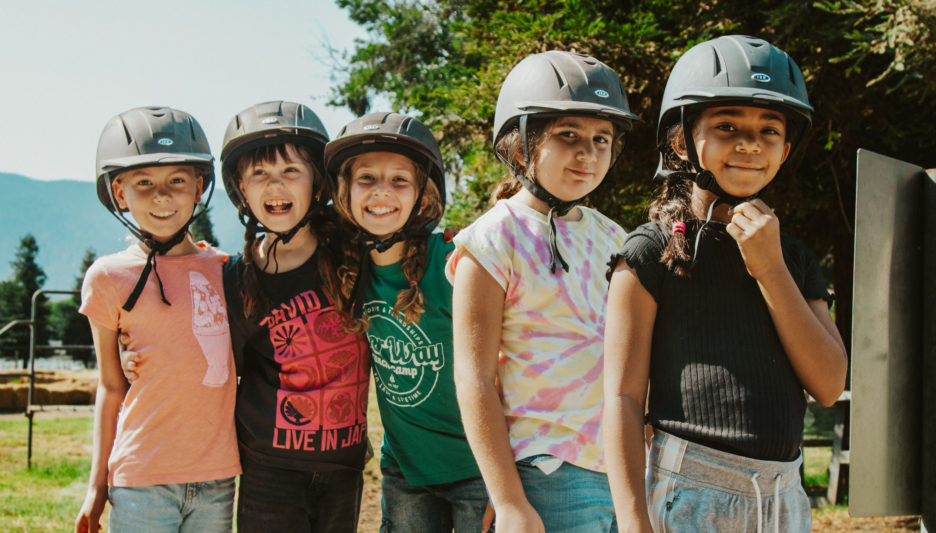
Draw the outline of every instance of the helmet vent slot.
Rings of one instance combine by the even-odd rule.
[[[566,87],[567,83],[564,77],[562,72],[558,69],[556,65],[552,64],[553,71],[557,78],[558,83],[560,88]]]
[[[713,51],[714,61],[714,71],[713,75],[718,76],[722,72],[723,68],[721,59],[718,53]]]

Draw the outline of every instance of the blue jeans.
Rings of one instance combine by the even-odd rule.
[[[481,532],[482,520],[488,502],[488,496],[483,481],[480,477],[476,477],[449,483],[421,486],[411,486],[398,468],[382,468],[381,503],[383,515],[380,533],[432,533],[436,532],[477,533]]]
[[[240,480],[237,516],[239,533],[265,532],[270,531],[285,532],[356,533],[363,486],[363,472],[347,469],[311,472],[281,469],[260,464],[241,453],[241,463],[243,472]]]
[[[808,532],[811,528],[811,512],[808,498],[803,490],[799,472],[802,454],[795,461],[783,462],[754,459],[718,450],[691,442],[656,429],[651,444],[647,482],[648,507],[654,531],[659,533],[688,531],[705,533],[770,531],[779,532]]]
[[[547,475],[535,464],[544,460],[555,459],[551,456],[541,455],[520,460],[516,463],[526,497],[541,518],[548,533],[600,533],[617,532],[617,525],[607,475],[603,473],[587,470],[565,462],[556,470]]]
[[[127,532],[193,532],[227,533],[231,531],[234,505],[235,481],[233,477],[214,481],[130,487],[111,487],[108,492],[111,509],[109,516],[109,531],[116,533]]]

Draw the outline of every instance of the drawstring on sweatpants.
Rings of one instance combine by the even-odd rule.
[[[763,533],[763,515],[765,511],[758,482],[757,481],[759,473],[754,473],[750,479],[754,487],[757,500],[757,533]],[[781,482],[782,478],[782,473],[777,473],[774,479],[774,529],[775,533],[779,533],[779,525],[780,503],[779,499]]]

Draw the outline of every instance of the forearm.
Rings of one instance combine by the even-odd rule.
[[[470,380],[458,380],[457,385],[457,395],[467,438],[480,470],[495,509],[511,505],[521,505],[527,502],[511,449],[506,421],[498,394],[493,382],[482,382]]]
[[[609,481],[616,515],[620,531],[651,531],[648,513],[645,486],[645,468],[646,460],[644,434],[644,407],[625,396],[606,393],[603,420],[603,441]]]
[[[95,407],[94,432],[92,451],[92,461],[89,482],[89,490],[95,490],[106,489],[108,485],[108,464],[115,438],[118,415],[125,395],[126,390],[112,389],[99,385],[96,396]]]
[[[823,405],[830,405],[835,402],[844,387],[847,370],[847,360],[843,342],[822,301],[810,304],[804,299],[789,272],[784,268],[757,281],[784,349],[797,375],[807,392]]]

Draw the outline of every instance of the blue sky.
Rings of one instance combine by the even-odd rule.
[[[128,1],[0,0],[0,170],[43,180],[62,179],[93,180],[97,137],[109,118],[129,108],[147,105],[168,105],[192,113],[205,129],[216,157],[220,152],[224,129],[235,113],[257,102],[279,99],[298,101],[316,110],[332,137],[353,117],[348,110],[330,108],[325,105],[333,79],[326,43],[337,49],[352,49],[354,37],[364,38],[364,30],[347,19],[346,12],[327,0],[289,0],[204,2],[196,0]]]

